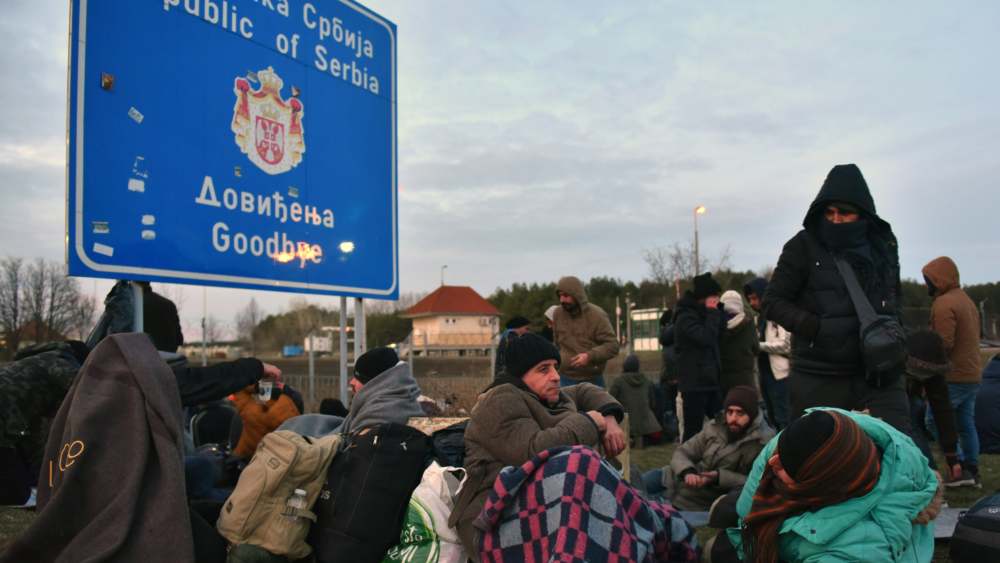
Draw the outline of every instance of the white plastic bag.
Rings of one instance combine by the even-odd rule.
[[[454,501],[467,478],[465,469],[457,467],[442,467],[435,461],[423,473],[421,482],[414,491],[411,497],[399,544],[389,550],[382,563],[462,563],[466,561],[466,555],[455,529],[448,526],[448,521],[454,506]]]

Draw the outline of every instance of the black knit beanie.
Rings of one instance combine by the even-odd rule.
[[[398,355],[392,348],[384,347],[380,347],[371,349],[363,354],[357,359],[354,370],[354,376],[362,383],[366,384],[380,374],[396,365],[399,361]]]
[[[505,328],[508,329],[517,329],[531,324],[530,320],[522,316],[515,316],[506,323]]]
[[[749,415],[751,423],[756,419],[759,411],[759,397],[755,388],[750,386],[742,385],[733,387],[726,395],[723,407],[725,409],[734,405],[740,407]]]
[[[712,295],[720,295],[722,292],[722,288],[712,276],[710,272],[705,273],[694,277],[693,294],[696,300],[704,299]]]
[[[529,332],[522,335],[511,334],[506,338],[505,363],[507,376],[514,378],[521,378],[528,371],[540,362],[551,359],[556,361],[558,367],[561,360],[559,352],[552,343],[537,334]]]
[[[640,368],[639,357],[635,354],[629,354],[625,359],[623,363],[623,372],[628,373],[635,373],[639,372]]]
[[[777,447],[780,462],[788,474],[794,479],[797,473],[811,455],[816,451],[832,436],[835,429],[835,422],[832,416],[821,410],[816,410],[794,421],[780,434]]]

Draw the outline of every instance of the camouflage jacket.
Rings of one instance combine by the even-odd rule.
[[[21,351],[15,361],[0,366],[0,447],[22,446],[33,452],[44,446],[45,434],[42,430],[43,420],[54,416],[81,366],[81,350],[76,349],[83,343],[53,342],[43,344]]]

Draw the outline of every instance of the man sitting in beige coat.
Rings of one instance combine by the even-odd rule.
[[[560,385],[564,387],[582,382],[588,382],[601,387],[606,387],[603,372],[607,361],[618,354],[619,345],[607,313],[599,307],[589,302],[582,282],[576,277],[568,276],[560,279],[557,285],[557,294],[561,307],[555,310],[553,322],[554,342],[564,362],[561,371]]]
[[[666,496],[677,509],[692,511],[707,511],[717,498],[743,485],[756,457],[774,434],[758,411],[758,394],[752,386],[737,386],[730,390],[724,402],[724,414],[703,427],[702,431],[676,448],[669,466],[646,472],[642,478],[648,494]]]
[[[602,448],[607,457],[617,456],[625,447],[625,435],[617,423],[625,416],[622,406],[604,390],[586,383],[560,389],[560,354],[551,343],[534,333],[507,336],[505,356],[506,367],[479,397],[472,411],[465,433],[465,466],[468,477],[457,499],[448,524],[456,529],[468,555],[478,560],[478,530],[473,526],[501,469],[506,466],[519,466],[543,450],[559,446],[584,445]]]

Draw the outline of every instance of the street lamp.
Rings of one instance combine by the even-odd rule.
[[[699,248],[698,227],[698,215],[706,213],[706,208],[702,205],[698,205],[694,210],[694,271],[694,276],[697,276],[700,272]]]
[[[440,269],[440,285],[443,286],[444,284],[444,270],[449,266],[445,265],[442,265]]]

